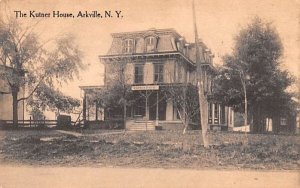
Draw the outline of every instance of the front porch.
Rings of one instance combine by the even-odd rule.
[[[189,117],[189,129],[202,129],[199,125],[199,113],[197,105],[197,98],[184,98],[178,97],[181,93],[174,88],[170,91],[169,85],[165,86],[157,85],[144,85],[140,86],[132,86],[132,94],[130,99],[128,99],[126,109],[126,117],[124,120],[124,106],[119,104],[114,106],[102,106],[89,98],[98,93],[89,88],[84,90],[83,112],[83,116],[87,122],[107,121],[118,120],[123,123],[122,127],[127,130],[142,130],[146,131],[151,130],[183,130],[184,126],[182,121],[185,121],[185,117]],[[233,114],[231,109],[219,104],[209,103],[207,117],[209,128],[213,130],[228,130],[228,127],[231,127],[233,123]],[[186,113],[182,112],[185,106]],[[188,112],[193,111],[193,114]],[[183,101],[189,101],[187,102],[181,102]]]
[[[167,98],[165,94],[160,90],[142,90],[138,91],[134,91],[134,103],[130,106],[127,107],[126,128],[128,130],[158,130],[162,128],[166,123],[172,124],[177,123],[181,124],[183,128],[183,126],[178,116],[177,112],[175,108],[172,100]]]

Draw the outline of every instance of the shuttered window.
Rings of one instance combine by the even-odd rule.
[[[156,83],[160,83],[164,81],[164,68],[163,64],[154,64],[154,82]]]
[[[144,69],[143,65],[135,65],[134,74],[134,82],[137,83],[143,83],[144,79],[143,81],[144,74],[143,67]]]

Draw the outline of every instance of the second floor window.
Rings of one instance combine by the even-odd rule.
[[[133,39],[126,39],[124,42],[124,53],[133,53],[134,43]]]
[[[143,71],[144,73],[143,68],[144,68],[143,65],[135,65],[134,74],[134,83],[143,83]]]
[[[155,49],[155,38],[153,37],[147,37],[146,40],[146,52],[153,52]]]
[[[154,64],[154,82],[158,82],[157,83],[165,81],[163,80],[164,72],[164,68],[163,64]]]

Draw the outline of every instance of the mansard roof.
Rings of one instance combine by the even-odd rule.
[[[125,32],[113,33],[110,35],[114,38],[131,37],[143,37],[143,38],[151,35],[153,36],[157,36],[162,35],[169,34],[179,38],[182,37],[181,35],[177,33],[175,29],[171,28],[165,29],[161,29],[149,28],[151,29],[141,31]]]
[[[165,52],[178,51],[176,44],[177,40],[183,37],[177,33],[174,29],[148,29],[150,30],[140,31],[129,32],[113,33],[111,34],[113,38],[112,44],[111,47],[108,52],[107,55],[113,55],[122,54],[123,44],[124,43],[122,43],[124,39],[134,39],[135,47],[135,53],[144,53],[145,41],[144,39],[150,36],[154,36],[157,40],[156,47],[156,52]]]
[[[108,55],[100,56],[100,59],[108,60],[114,58],[115,61],[117,57],[118,58],[128,58],[130,57],[135,58],[160,56],[162,57],[168,54],[178,54],[186,60],[190,64],[195,66],[196,58],[196,53],[195,43],[187,43],[183,36],[177,33],[175,29],[160,29],[150,28],[152,29],[142,31],[124,32],[116,33],[112,33],[111,35],[113,39],[112,44],[107,54]],[[201,52],[200,55],[200,62],[203,64],[209,64],[203,55],[205,54],[211,57],[213,57],[210,51],[204,43],[199,39],[199,47]],[[156,38],[156,48],[154,52],[145,52],[145,39],[151,36]],[[134,52],[129,54],[123,54],[124,40],[133,38],[134,44]]]

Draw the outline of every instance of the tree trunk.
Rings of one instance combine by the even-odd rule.
[[[188,128],[189,122],[189,118],[186,118],[185,121],[185,126],[183,132],[183,134],[185,134]]]
[[[181,113],[179,109],[177,108],[176,107],[177,111],[178,115],[179,113],[179,117],[184,126],[183,133],[184,135],[186,133],[189,123],[189,119],[186,114],[187,113],[183,112],[183,116]]]
[[[279,133],[280,119],[279,115],[277,114],[275,115],[274,113],[274,116],[272,118],[272,132],[276,134]]]
[[[262,109],[258,106],[253,109],[253,133],[262,133],[264,130],[264,118],[262,114],[261,110]]]
[[[18,127],[18,96],[19,88],[17,87],[13,87],[11,88],[12,90],[13,106],[13,125],[14,127]]]
[[[258,133],[258,128],[260,123],[259,122],[259,113],[257,108],[254,108],[253,117],[253,127],[252,132],[254,133]]]

